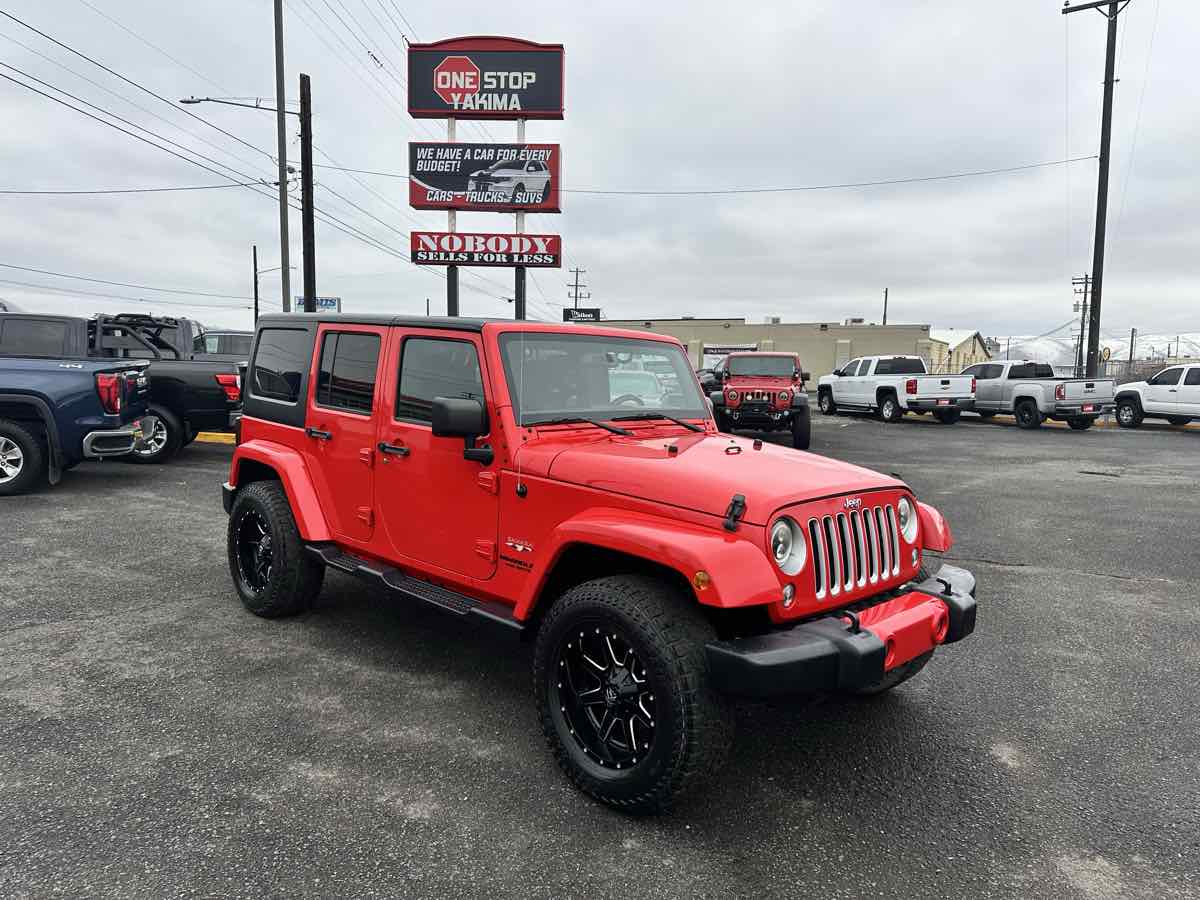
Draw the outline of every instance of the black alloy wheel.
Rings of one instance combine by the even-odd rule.
[[[1038,408],[1032,400],[1023,400],[1018,402],[1014,411],[1014,416],[1018,427],[1027,430],[1040,428],[1042,421],[1042,416]]]
[[[266,522],[255,508],[247,508],[236,523],[236,556],[239,575],[245,586],[255,593],[261,593],[270,583],[273,561],[273,546],[271,532]]]
[[[551,691],[550,704],[556,705],[569,733],[588,759],[603,767],[618,770],[631,768],[650,753],[655,739],[655,694],[648,681],[644,664],[628,638],[611,625],[594,620],[579,622],[578,629],[563,641],[557,652],[557,679]]]

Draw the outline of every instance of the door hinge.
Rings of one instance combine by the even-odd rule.
[[[486,540],[476,540],[474,546],[476,554],[491,562],[495,562],[496,558],[497,546],[494,541]]]
[[[478,483],[480,487],[489,493],[494,494],[498,493],[498,479],[496,473],[492,471],[483,471],[478,474]]]
[[[364,506],[356,508],[356,516],[368,527],[373,527],[373,508]]]
[[[374,450],[371,448],[361,448],[359,452],[360,461],[369,467],[373,467],[374,457]]]

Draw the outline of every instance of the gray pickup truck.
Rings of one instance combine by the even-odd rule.
[[[1110,378],[1078,378],[1056,377],[1051,365],[1024,360],[1006,360],[970,366],[961,373],[976,378],[975,412],[985,419],[1000,413],[1013,414],[1019,427],[1026,429],[1036,429],[1047,419],[1066,421],[1073,430],[1087,430],[1099,416],[1112,412],[1114,408],[1115,381]]]

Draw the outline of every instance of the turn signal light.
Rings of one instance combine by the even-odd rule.
[[[227,400],[231,403],[241,403],[241,387],[240,376],[236,374],[216,374],[214,377],[225,393]]]
[[[973,375],[971,382],[971,393],[975,393],[977,389],[977,379]]]
[[[119,414],[122,407],[122,399],[124,392],[124,379],[122,375],[115,373],[97,373],[95,377],[97,393],[104,411],[109,414]]]
[[[915,395],[917,392],[917,379],[911,378],[906,381],[905,388],[907,395]]]

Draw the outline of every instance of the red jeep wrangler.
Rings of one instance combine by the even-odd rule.
[[[506,321],[325,315],[261,317],[246,383],[244,416],[224,495],[230,573],[244,606],[257,615],[274,618],[307,609],[319,593],[326,567],[360,577],[409,602],[424,602],[533,640],[534,697],[546,738],[568,778],[594,798],[630,811],[656,811],[721,765],[732,743],[731,696],[777,696],[816,690],[878,694],[917,674],[939,645],[965,638],[975,625],[974,576],[959,568],[924,569],[924,552],[948,550],[951,532],[938,511],[917,501],[903,482],[844,463],[718,432],[682,346],[671,337],[611,329]],[[628,372],[654,372],[662,387],[657,400],[628,392]]]
[[[741,429],[766,432],[786,429],[791,431],[794,449],[809,449],[811,423],[807,394],[803,386],[810,376],[802,370],[799,356],[789,353],[755,352],[738,352],[727,355],[721,370],[722,386],[710,394],[718,427],[723,432]]]

